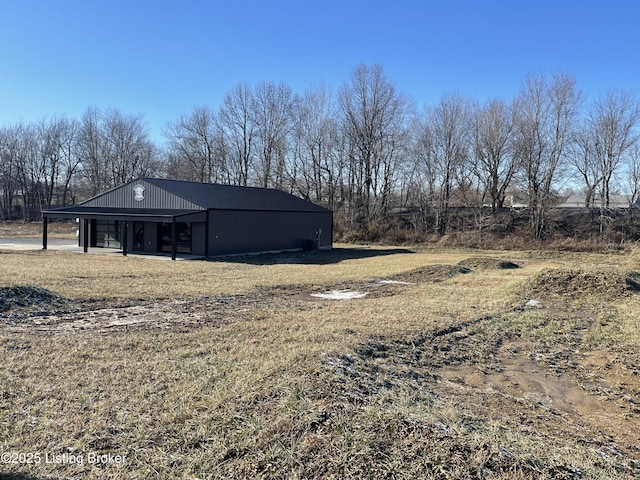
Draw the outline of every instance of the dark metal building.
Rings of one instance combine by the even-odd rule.
[[[330,210],[279,190],[273,189],[234,186],[150,178],[139,178],[106,192],[75,206],[43,211],[43,248],[47,249],[47,226],[49,218],[78,218],[80,222],[79,244],[86,252],[89,247],[120,248],[125,255],[129,252],[154,254],[159,253],[171,254],[174,260],[179,253],[207,257],[233,254],[302,249],[328,249],[332,248],[333,217]]]

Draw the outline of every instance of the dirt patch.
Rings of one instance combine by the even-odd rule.
[[[3,333],[39,333],[48,335],[53,334],[86,333],[103,333],[121,330],[167,330],[186,331],[205,326],[218,326],[242,317],[255,308],[282,302],[282,299],[259,294],[255,295],[238,294],[229,296],[209,297],[185,300],[161,301],[137,305],[123,306],[102,306],[69,302],[58,310],[51,308],[38,312],[26,313],[21,311],[10,314],[0,314],[0,328]]]
[[[459,262],[458,265],[472,270],[493,269],[515,269],[520,268],[520,265],[507,260],[485,257],[470,257]]]
[[[310,300],[344,300],[364,298],[374,298],[394,295],[411,286],[422,283],[433,283],[440,282],[472,271],[462,266],[437,264],[422,267],[386,278],[367,282],[344,282],[321,291],[311,293],[297,294],[296,298]]]
[[[439,378],[439,386],[445,391],[454,391],[469,398],[475,398],[484,405],[490,405],[494,411],[509,410],[504,416],[514,415],[523,418],[528,417],[528,429],[555,435],[559,434],[590,445],[604,458],[613,457],[618,459],[622,471],[630,467],[636,474],[640,473],[640,464],[633,458],[637,456],[637,434],[640,424],[636,414],[637,408],[628,402],[628,396],[612,394],[614,386],[599,375],[606,373],[588,364],[579,355],[571,356],[572,369],[563,371],[556,369],[539,354],[529,358],[520,354],[512,355],[508,348],[496,355],[495,360],[491,365],[477,363],[439,369],[436,373]],[[587,372],[589,377],[595,376],[599,378],[599,391],[587,390],[578,376]],[[531,411],[536,412],[540,423],[530,416]],[[624,375],[625,382],[629,381],[629,375]],[[622,374],[610,372],[614,377]]]
[[[468,365],[457,367],[440,369],[438,373],[442,378],[468,387],[497,393],[513,399],[518,402],[528,402],[537,407],[542,407],[562,413],[585,415],[601,414],[610,408],[605,401],[588,394],[574,381],[567,377],[554,371],[542,362],[538,363],[527,358],[506,356],[500,355],[497,359],[496,368],[492,370],[484,369]]]
[[[68,300],[40,287],[26,286],[17,286],[13,287],[0,287],[0,314],[13,310],[23,313],[27,312],[36,313],[49,310],[50,308],[64,305],[68,303]]]
[[[388,279],[401,282],[414,283],[421,283],[438,282],[443,281],[461,274],[466,274],[471,272],[470,269],[460,265],[436,264],[417,268],[413,270],[392,276]]]
[[[409,338],[373,338],[356,346],[352,352],[345,354],[329,353],[324,361],[327,367],[339,380],[341,398],[357,405],[377,402],[394,392],[424,402],[443,401],[458,405],[473,405],[473,409],[466,413],[476,430],[497,423],[538,438],[561,438],[588,446],[602,458],[611,461],[621,478],[631,478],[640,473],[638,434],[640,430],[640,386],[636,371],[606,353],[582,353],[580,331],[550,343],[540,339],[522,339],[516,331],[509,332],[509,325],[528,313],[524,309],[481,317],[467,322],[455,323],[444,329],[424,332]],[[591,327],[586,324],[577,326],[584,334]],[[539,472],[551,473],[541,464]],[[444,425],[441,431],[446,432],[451,427]],[[548,478],[573,478],[552,476]]]
[[[614,299],[622,296],[626,296],[640,291],[640,274],[633,271],[614,268],[602,270],[566,269],[546,269],[536,274],[530,282],[530,290],[532,294],[544,297],[564,297],[575,298],[580,296],[591,295],[601,296],[605,298]]]

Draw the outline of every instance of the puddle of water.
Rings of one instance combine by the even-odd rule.
[[[442,376],[450,380],[457,379],[472,387],[484,389],[491,389],[518,399],[524,399],[548,407],[552,407],[568,413],[588,414],[603,409],[603,402],[598,399],[587,394],[572,380],[563,376],[559,376],[547,368],[525,359],[502,359],[499,372],[482,372],[472,365],[446,369],[440,372]]]

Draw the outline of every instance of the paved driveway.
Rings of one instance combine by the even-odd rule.
[[[35,250],[42,249],[42,238],[30,237],[32,238],[4,237],[0,237],[0,249],[9,250]],[[77,251],[82,249],[78,245],[77,240],[73,239],[56,239],[48,238],[48,248],[54,250],[58,250]]]

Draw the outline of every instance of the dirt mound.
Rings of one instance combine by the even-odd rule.
[[[572,297],[597,295],[608,298],[615,298],[629,295],[634,292],[640,292],[640,274],[636,272],[622,269],[591,270],[575,269],[545,269],[536,274],[530,283],[531,292],[536,295],[552,297],[557,296]]]
[[[470,269],[460,265],[436,264],[417,268],[413,270],[399,274],[390,277],[391,280],[414,283],[438,282],[462,274],[471,273]]]
[[[25,286],[17,286],[15,287],[0,287],[0,312],[5,312],[17,308],[42,307],[66,303],[67,300],[45,289],[39,287]]]
[[[520,265],[506,260],[493,258],[483,257],[472,257],[459,261],[457,265],[470,269],[513,269],[520,268]]]

